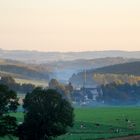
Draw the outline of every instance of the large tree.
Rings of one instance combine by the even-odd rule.
[[[18,104],[18,101],[16,92],[13,91],[8,89],[8,87],[4,85],[0,85],[0,137],[2,137],[6,135],[14,135],[16,131],[17,128],[16,119],[15,117],[11,117],[9,114],[9,112],[15,112],[17,108]]]
[[[24,123],[19,126],[19,130],[18,132],[20,140],[47,140],[51,138],[51,137],[55,137],[66,133],[68,127],[72,127],[73,125],[73,120],[74,116],[73,112],[73,108],[69,102],[62,97],[62,95],[55,90],[49,89],[48,90],[40,88],[36,88],[33,92],[26,95],[24,102],[25,114]]]
[[[71,83],[67,84],[66,85],[59,82],[55,79],[51,79],[49,83],[49,87],[50,89],[54,89],[58,91],[60,94],[61,92],[61,95],[67,99],[67,100],[72,101],[72,97],[73,87]]]

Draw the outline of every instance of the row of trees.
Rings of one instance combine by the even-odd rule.
[[[16,81],[10,76],[3,76],[5,77],[1,77],[0,82],[0,84],[3,84],[8,86],[9,88],[10,89],[20,93],[26,93],[30,92],[29,93],[33,91],[35,89],[35,85],[31,84],[22,84],[16,83]],[[57,90],[57,91],[63,95],[67,98],[70,99],[70,93],[74,90],[72,85],[71,83],[67,84],[66,85],[59,82],[55,79],[51,79],[49,83],[49,84],[48,88]]]
[[[0,133],[0,137],[2,137],[6,135],[10,137],[12,135],[19,137],[19,140],[49,140],[50,138],[58,136],[66,133],[68,129],[67,128],[73,126],[74,116],[73,112],[73,108],[69,102],[56,90],[52,89],[35,88],[32,92],[27,94],[24,100],[24,102],[23,106],[25,111],[24,122],[20,124],[17,124],[17,121],[15,117],[10,117],[10,112],[15,112],[18,106],[18,100],[16,92],[12,91],[13,90],[8,89],[8,87],[4,85],[0,85]]]
[[[137,104],[139,102],[140,98],[140,84],[136,84],[132,85],[127,83],[123,84],[118,84],[114,82],[115,83],[111,83],[109,84],[103,85],[100,87],[102,92],[103,93],[100,93],[97,99],[99,101],[103,101],[108,104],[114,104],[118,105],[125,104]]]
[[[70,77],[70,82],[77,86],[79,86],[83,85],[85,79],[85,75],[87,80],[86,83],[88,85],[98,85],[96,84],[100,85],[103,84],[105,85],[110,83],[115,82],[119,84],[129,83],[130,84],[136,84],[140,82],[140,76],[138,75],[132,75],[125,73],[127,74],[121,74],[105,73],[98,73],[98,71],[96,72],[90,71],[86,71],[88,72],[81,72],[77,74],[73,74],[71,78]]]
[[[9,88],[9,89],[13,90],[17,92],[23,93],[32,92],[35,87],[35,85],[31,84],[22,84],[16,83],[16,81],[10,76],[3,76],[5,77],[1,77],[0,82],[0,84],[3,84],[8,86]]]
[[[115,83],[119,84],[123,84],[128,83],[132,85],[135,84],[139,84],[140,82],[140,76],[137,76],[125,74],[102,74],[96,73],[95,75],[94,73],[93,79],[100,85],[104,84],[102,85],[104,85],[115,82]]]

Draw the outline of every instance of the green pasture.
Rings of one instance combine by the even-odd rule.
[[[123,127],[127,128],[127,124],[129,123],[126,123],[125,119],[127,119],[131,122],[134,122],[136,125],[136,129],[139,129],[140,131],[140,107],[107,107],[109,108],[106,107],[102,108],[81,108],[75,109],[75,120],[78,121],[84,121],[98,123],[106,125],[111,125],[119,127]]]
[[[75,111],[75,118],[74,127],[68,130],[70,131],[65,135],[58,137],[57,140],[89,140],[102,139],[104,138],[105,139],[113,137],[118,137],[130,135],[140,134],[140,108],[138,107],[106,107],[102,108],[76,108]],[[18,121],[19,122],[23,121],[23,113],[18,113],[20,112],[11,114],[12,116],[16,116],[16,117]],[[1,138],[0,140],[9,140],[8,137],[4,137],[6,138]],[[132,124],[134,125],[132,128]],[[16,140],[18,139],[13,139]]]
[[[60,137],[59,136],[58,140],[89,140],[100,139],[104,138],[105,139],[113,137],[118,137],[131,135],[140,134],[140,108],[136,107],[111,107],[109,108],[81,108],[75,109],[75,123],[74,127],[71,130],[70,129],[68,134]],[[83,125],[86,127],[82,128],[81,129],[81,125]],[[132,127],[132,124],[134,124],[136,125]]]

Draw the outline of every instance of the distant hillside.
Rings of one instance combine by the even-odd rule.
[[[104,58],[88,59],[81,59],[69,61],[59,61],[48,63],[47,62],[47,66],[49,66],[58,69],[74,69],[72,68],[76,69],[76,68],[80,70],[85,69],[94,69],[106,66],[117,64],[125,63],[130,62],[139,61],[140,59],[134,59],[119,57],[106,57]]]
[[[22,51],[16,50],[18,51],[12,51],[4,50],[0,49],[0,58],[16,60],[21,61],[23,61],[27,63],[43,63],[55,61],[67,61],[79,59],[92,59],[108,57],[115,57],[132,58],[136,58],[140,59],[140,51],[133,52],[121,51],[99,51],[81,52],[47,52],[29,51]]]
[[[130,75],[137,76],[139,77],[140,75],[140,61],[136,61],[138,62],[133,62],[121,64],[119,64],[108,66],[102,68],[87,70],[85,74],[85,70],[84,72],[80,72],[76,74],[72,74],[74,75],[70,78],[70,82],[75,83],[73,84],[79,85],[77,84],[82,85],[84,82],[85,76],[86,74],[86,83],[89,85],[97,84],[96,78],[97,79],[102,78],[102,82],[104,79],[104,81],[109,79],[110,82],[111,80],[116,78],[118,82],[119,79],[117,78],[120,78],[120,81],[124,81],[128,79],[130,80],[128,81],[133,80],[133,81],[135,80],[140,78],[133,78],[133,77],[131,78],[127,76]],[[97,77],[98,75],[98,77],[95,78],[95,73]]]
[[[135,62],[121,64],[118,64],[114,65],[101,68],[99,68],[95,70],[93,70],[94,73],[106,73],[121,74],[127,74],[131,75],[140,76],[140,61]],[[92,70],[90,71],[92,72]]]
[[[57,79],[65,80],[69,79],[72,75],[73,73],[77,73],[86,69],[87,70],[91,69],[95,69],[111,65],[125,63],[130,62],[139,61],[140,59],[133,59],[118,57],[108,57],[104,58],[91,59],[87,60],[85,59],[81,59],[70,61],[62,61],[52,62],[44,64],[41,65],[45,66],[45,65],[50,67],[53,68],[54,72],[54,77],[55,75]]]
[[[89,73],[90,71],[88,70],[92,69],[91,72],[92,75],[92,71],[98,68],[102,68],[103,67],[112,65],[117,64],[125,63],[130,62],[139,61],[140,59],[129,58],[115,57],[104,57],[106,58],[88,59],[80,59],[68,61],[59,61],[42,63],[38,64],[28,63],[22,61],[5,59],[0,59],[0,75],[8,75],[16,77],[16,78],[31,79],[36,80],[34,79],[40,80],[44,80],[48,79],[55,78],[61,81],[67,82],[67,81],[75,72],[76,74],[86,69]],[[79,82],[80,81],[84,78],[79,78]],[[92,83],[92,78],[91,81]]]
[[[51,72],[50,70],[45,67],[38,65],[27,64],[23,63],[23,62],[5,59],[0,59],[0,76],[7,76],[7,75],[11,76],[15,78],[33,79],[40,80],[40,79],[44,80],[48,80],[49,79],[49,75]]]

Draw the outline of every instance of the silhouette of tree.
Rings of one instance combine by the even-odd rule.
[[[17,108],[18,104],[18,101],[16,92],[13,91],[8,89],[8,87],[4,85],[0,85],[0,135],[1,137],[7,135],[15,135],[17,127],[16,120],[16,118],[15,117],[11,117],[9,114],[9,112],[15,112]]]
[[[67,128],[73,126],[73,120],[74,116],[73,112],[73,108],[69,102],[62,97],[62,95],[55,90],[50,89],[46,90],[41,88],[37,88],[31,93],[27,94],[25,98],[23,107],[25,108],[25,114],[24,123],[19,126],[18,132],[20,140],[47,140],[51,138],[52,137],[56,137],[60,135],[64,134],[67,132]]]

